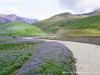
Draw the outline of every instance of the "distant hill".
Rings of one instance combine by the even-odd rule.
[[[62,20],[66,20],[64,19],[69,20],[76,18],[78,18],[80,17],[71,13],[67,12],[68,13],[62,13],[54,16],[46,20],[57,21]]]
[[[3,35],[3,33],[7,33],[7,36],[9,32],[9,35],[16,33],[15,34],[25,35],[23,34],[27,35],[25,34],[30,35],[41,34],[43,33],[44,35],[44,31],[51,34],[66,36],[67,35],[100,35],[100,9],[96,10],[92,12],[83,14],[73,14],[68,12],[66,13],[62,13],[51,17],[45,20],[38,22],[37,22],[33,24],[32,25],[28,24],[29,23],[31,23],[33,22],[29,22],[28,21],[26,18],[19,17],[13,14],[9,15],[2,15],[1,13],[0,18],[0,35]],[[32,29],[35,27],[37,29],[39,29],[39,33],[38,31],[35,32],[34,30],[36,29]],[[28,22],[27,24],[22,22],[24,22]],[[17,22],[18,21],[20,22]]]
[[[64,13],[56,15],[48,19],[41,21],[37,23],[32,24],[48,32],[53,32],[51,31],[55,32],[55,30],[58,30],[60,25],[63,25],[61,26],[68,24],[68,23],[77,19],[83,18],[85,16],[79,16],[72,14],[68,12],[69,13]]]
[[[85,18],[79,19],[70,23],[66,25],[60,29],[58,30],[60,31],[56,32],[60,34],[61,32],[61,35],[77,35],[75,36],[79,35],[82,36],[86,35],[84,36],[89,35],[100,35],[100,15],[94,15],[96,16],[92,16]],[[61,31],[62,30],[64,31]]]
[[[96,10],[90,13],[82,14],[76,14],[76,15],[69,13],[64,13],[56,15],[46,20],[36,23],[32,24],[40,28],[49,33],[64,35],[100,35],[100,9],[99,9],[97,10]]]
[[[81,15],[85,15],[89,16],[100,15],[100,8],[92,12],[88,13],[80,14]]]
[[[42,30],[38,28],[27,23],[21,22],[15,22],[11,23],[0,23],[0,36],[12,36],[16,35],[21,36],[30,36],[41,35],[45,35],[45,32]]]
[[[96,29],[100,30],[100,15],[94,15],[96,16],[92,16],[85,18],[79,19],[70,23],[69,24],[65,26],[65,28],[70,29]]]
[[[7,15],[1,14],[0,15],[0,22],[7,22],[8,23],[18,21],[30,23],[35,23],[39,21],[36,19],[26,18],[20,17],[14,14]]]

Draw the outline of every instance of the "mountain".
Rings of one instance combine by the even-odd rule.
[[[99,35],[100,37],[100,15],[96,15],[94,16],[90,16],[85,18],[79,19],[68,24],[69,25],[64,25],[66,26],[60,29],[65,30],[62,32],[64,33],[60,35],[67,35],[65,36],[70,35],[74,35],[78,36],[76,35],[81,36],[82,36],[86,35],[84,36],[89,35]],[[59,30],[58,33],[61,33]]]
[[[71,13],[67,12],[68,13],[62,13],[54,16],[46,20],[56,21],[63,20],[67,19],[66,20],[76,19],[74,18],[78,18],[80,17]]]
[[[68,13],[63,13],[53,16],[48,19],[41,21],[37,23],[32,24],[44,30],[49,33],[53,32],[54,34],[58,29],[59,31],[59,27],[62,27],[75,20],[82,18],[86,17],[85,16],[81,16],[75,15],[71,13],[67,12]]]
[[[36,27],[31,25],[31,24],[23,22],[20,22],[16,21],[18,22],[6,23],[1,22],[0,25],[0,36],[12,36],[16,35],[21,36],[30,36],[41,35],[45,35],[45,32],[39,28]]]
[[[92,29],[96,29],[100,30],[100,15],[94,15],[96,16],[92,16],[85,18],[80,19],[72,22],[65,26],[67,29],[88,29],[88,28]]]
[[[52,34],[52,33],[56,35],[59,34],[63,36],[64,35],[100,35],[100,16],[99,12],[100,14],[100,9],[93,11],[92,13],[82,14],[75,15],[70,13],[64,13],[56,15],[46,20],[36,23],[32,24],[42,29],[47,32]]]
[[[93,12],[81,14],[82,15],[92,16],[96,15],[100,15],[100,8],[98,9],[93,11]]]
[[[39,21],[36,19],[26,18],[20,17],[14,14],[8,15],[0,14],[0,22],[7,22],[8,23],[18,21],[30,23],[35,23]]]

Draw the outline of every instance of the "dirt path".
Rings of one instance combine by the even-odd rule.
[[[77,73],[79,75],[100,75],[100,46],[91,44],[81,43],[74,42],[64,41],[59,41],[53,40],[56,42],[57,42],[61,43],[65,45],[73,52],[74,56],[77,60],[76,62],[78,63],[76,63]],[[48,41],[53,41],[51,40],[45,40]]]

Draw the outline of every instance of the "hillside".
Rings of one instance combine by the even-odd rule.
[[[57,14],[57,15],[50,17],[52,18],[46,19],[50,21],[55,21],[66,20],[70,20],[75,18],[79,18],[80,17],[69,12],[66,13],[65,13]]]
[[[59,14],[54,16],[50,18],[37,23],[32,24],[48,32],[55,32],[55,30],[59,30],[59,26],[62,26],[68,23],[69,23],[74,20],[85,17],[83,16],[79,16],[69,13],[61,13],[63,14]]]
[[[64,32],[65,36],[66,34],[77,35],[100,35],[100,15],[96,15],[98,16],[92,16],[78,20],[72,22],[67,25],[64,25],[66,26],[62,29],[66,30]]]
[[[83,14],[78,15],[74,15],[70,13],[64,13],[56,15],[46,20],[42,21],[38,23],[32,24],[40,28],[49,33],[52,33],[58,35],[63,35],[61,36],[65,35],[63,36],[70,35],[77,35],[75,36],[79,35],[83,36],[84,35],[100,35],[100,14],[99,16],[100,10],[98,9],[91,13],[91,16],[89,12],[88,14],[87,12],[88,16],[85,16],[85,13],[83,17]]]
[[[51,39],[56,40],[54,39],[58,40],[69,41],[77,42],[88,43],[99,45],[100,45],[100,41],[99,43],[100,39],[100,15],[98,15],[92,16],[94,15],[91,16],[82,18],[76,19],[72,21],[65,21],[64,19],[63,23],[59,22],[57,24],[50,26],[46,28],[44,28],[44,31],[48,32],[54,35],[50,37],[43,37],[47,39]]]
[[[41,35],[45,35],[45,32],[42,30],[38,28],[27,23],[21,22],[15,22],[11,23],[0,23],[0,36],[8,36],[6,35],[10,36],[14,35],[25,36],[30,36]]]

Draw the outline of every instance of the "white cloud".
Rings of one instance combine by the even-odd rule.
[[[33,18],[40,19],[45,19],[50,17],[56,14],[53,13],[57,13],[55,12],[52,13],[52,10],[51,12],[49,11],[45,11],[45,9],[39,9],[39,11],[37,10],[33,11],[35,10],[29,10],[25,8],[21,7],[9,7],[1,8],[0,6],[0,13],[3,14],[15,14],[21,17]]]
[[[89,12],[100,7],[100,3],[99,0],[0,0],[0,13],[3,14],[15,14],[19,16],[25,17],[36,18],[41,19],[45,19],[57,14],[64,12],[68,12],[77,13]],[[59,8],[59,3],[60,5],[61,8]],[[63,10],[62,8],[63,8],[64,8]]]
[[[17,3],[17,4],[30,2],[33,0],[0,0],[1,2],[10,3]]]
[[[24,17],[34,18],[35,17],[31,15],[34,14],[32,12],[34,11],[31,11],[27,12],[27,10],[19,8],[14,8],[16,7],[12,8],[14,7],[8,7],[6,8],[0,8],[0,13],[5,14],[15,14],[19,16]]]
[[[39,14],[35,13],[34,14],[34,10],[31,5],[31,4],[33,0],[1,0],[0,3],[1,1],[0,5],[1,3],[0,10],[0,14],[15,14],[19,16],[33,18],[38,18],[37,15]],[[3,6],[2,7],[2,5],[3,5]],[[34,5],[33,4],[33,6],[34,6]],[[31,6],[31,7],[30,8],[30,6]],[[41,18],[40,17],[40,19],[41,19]]]
[[[73,10],[73,12],[79,13],[88,12],[92,11],[98,8],[100,8],[100,4],[99,0],[58,0],[60,5],[60,7],[65,8],[63,9],[68,9]]]
[[[3,14],[15,14],[19,16],[33,18],[41,19],[45,19],[50,17],[56,14],[61,13],[61,10],[63,12],[60,8],[59,10],[59,6],[58,3],[57,5],[58,1],[48,0],[40,0],[42,1],[38,0],[0,0],[0,13]]]

